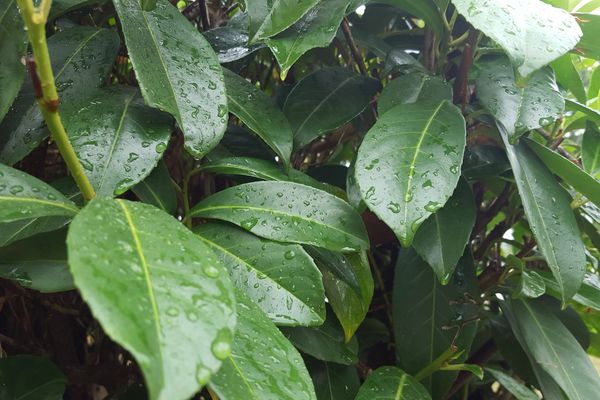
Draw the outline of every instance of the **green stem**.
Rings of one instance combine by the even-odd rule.
[[[36,99],[49,130],[67,166],[83,195],[84,199],[88,201],[95,197],[95,192],[76,154],[62,123],[58,110],[59,100],[46,39],[45,27],[52,0],[42,0],[40,7],[35,7],[32,0],[17,0],[26,27],[36,63],[31,66],[31,73],[34,80],[34,89],[36,89]]]
[[[444,366],[447,362],[453,358],[458,349],[454,346],[451,346],[438,357],[434,360],[427,366],[420,371],[414,376],[416,380],[421,381],[434,373]]]

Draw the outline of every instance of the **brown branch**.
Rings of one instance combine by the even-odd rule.
[[[468,74],[474,60],[474,51],[478,36],[478,31],[471,29],[467,40],[463,48],[462,60],[454,84],[454,96],[453,100],[455,104],[461,104],[462,111],[464,112],[466,104],[468,100]]]
[[[362,57],[354,39],[351,30],[348,20],[344,18],[341,25],[344,36],[350,48],[353,57],[362,75],[368,76],[367,69],[365,65]]]

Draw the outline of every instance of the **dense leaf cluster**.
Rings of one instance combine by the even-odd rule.
[[[590,357],[600,356],[600,71],[599,67],[600,1],[546,0],[180,0],[0,0],[0,399],[214,399],[373,400],[511,399],[592,400],[600,398],[600,379]]]

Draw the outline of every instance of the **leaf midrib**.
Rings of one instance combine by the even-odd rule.
[[[293,214],[289,214],[278,210],[249,206],[226,205],[224,206],[215,206],[209,207],[193,210],[190,216],[197,215],[202,212],[207,211],[223,209],[245,209],[270,213],[277,215],[280,215],[292,218],[299,218],[303,220],[326,228],[331,229],[354,238],[361,242],[366,242],[363,239],[355,235],[337,228],[331,225],[326,225],[316,220]]]
[[[123,200],[118,199],[117,201],[121,208],[124,215],[132,237],[134,242],[136,251],[138,255],[143,272],[148,294],[152,308],[155,333],[159,342],[162,335],[162,330],[157,302],[152,284],[152,280],[149,268],[139,237],[138,232],[128,209]],[[162,346],[157,346],[160,359],[160,365],[163,366],[165,358],[164,358]]]
[[[275,287],[280,286],[286,290],[286,292],[296,299],[301,303],[308,307],[319,319],[322,319],[309,304],[299,298],[286,287],[272,278],[270,275],[266,274],[262,271],[258,270],[256,267],[227,249],[218,244],[213,241],[208,239],[201,235],[197,233],[196,236],[209,245],[221,251],[229,256],[233,258],[242,264],[250,268],[257,273],[263,274],[268,278],[266,279],[273,283]]]
[[[401,400],[401,395],[402,397],[404,387],[404,383],[406,379],[407,376],[405,372],[403,375],[402,373],[398,386],[398,388],[395,395],[395,400]]]
[[[56,202],[36,198],[22,197],[0,196],[0,201],[22,201],[27,202],[38,203],[54,207],[61,208],[71,211],[75,214],[79,212],[79,209],[68,205],[64,203]]]

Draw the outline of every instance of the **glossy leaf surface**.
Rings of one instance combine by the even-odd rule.
[[[357,74],[345,68],[338,67],[319,70],[302,79],[292,90],[288,96],[284,105],[283,111],[290,122],[294,135],[294,144],[298,147],[302,147],[318,137],[327,133],[345,124],[361,113],[369,104],[378,89],[378,84],[375,80]]]
[[[0,121],[1,121],[19,92],[25,77],[25,68],[21,61],[21,57],[25,55],[27,48],[27,36],[23,26],[23,22],[17,7],[16,0],[0,0],[0,34],[0,54],[3,55],[0,64],[0,85],[2,88],[2,94],[0,97]]]
[[[549,148],[529,138],[524,139],[530,149],[537,155],[552,172],[558,176],[575,189],[597,205],[600,206],[600,182],[586,172],[575,164]]]
[[[310,374],[314,383],[316,395],[318,400],[340,400],[353,399],[359,389],[360,383],[357,371],[354,366],[347,366],[334,363],[326,362],[306,357]]]
[[[214,194],[197,204],[190,212],[190,216],[219,219],[233,223],[259,236],[277,241],[309,244],[326,248],[333,251],[350,251],[368,248],[368,239],[361,218],[352,207],[338,198],[323,191],[291,182],[254,182],[233,187]]]
[[[489,367],[484,370],[491,375],[504,387],[511,393],[514,395],[517,400],[539,400],[539,397],[522,383],[518,381],[507,373],[499,369]]]
[[[144,99],[148,105],[164,110],[174,116],[184,135],[186,149],[195,157],[202,157],[220,141],[226,128],[227,120],[227,102],[222,71],[217,57],[210,45],[198,30],[173,6],[167,0],[158,0],[156,8],[151,11],[143,11],[138,1],[115,0],[114,4],[122,23],[123,31],[131,59]]]
[[[457,263],[463,254],[469,240],[475,222],[476,210],[472,192],[467,182],[461,180],[446,205],[428,218],[417,232],[413,245],[418,254],[432,267],[441,283],[446,284],[450,279]]]
[[[473,323],[465,325],[457,332],[461,320],[470,317],[474,311],[462,299],[465,294],[475,295],[473,262],[469,254],[463,256],[456,269],[451,282],[445,286],[441,286],[432,270],[418,255],[413,249],[402,249],[397,261],[394,280],[393,304],[393,316],[396,351],[400,368],[409,373],[416,374],[428,365],[453,345],[457,346],[457,351],[463,350],[468,353],[477,328]],[[421,382],[430,392],[433,398],[441,398],[457,376],[455,372],[441,371],[426,378]],[[466,354],[459,358],[457,362],[464,360]]]
[[[63,374],[48,358],[25,355],[18,355],[0,359],[0,381],[2,384],[0,387],[0,398],[7,399],[32,400],[54,400],[63,398],[65,387],[67,380]]]
[[[57,190],[43,182],[25,173],[7,166],[0,164],[0,222],[8,222],[39,217],[60,216],[74,216],[79,210],[72,201],[68,200],[64,195]]]
[[[74,289],[73,281],[67,264],[66,237],[66,230],[62,229],[58,231],[43,233],[14,243],[8,246],[0,248],[0,277],[18,282],[19,285],[45,293],[59,292]]]
[[[263,312],[274,322],[281,325],[320,325],[325,319],[325,296],[320,273],[312,260],[301,246],[293,244],[282,244],[262,239],[229,225],[216,223],[207,223],[197,226],[194,230],[202,241],[212,249],[222,263],[228,270],[234,285],[256,303]]]
[[[511,146],[504,136],[507,154],[512,167],[518,189],[529,224],[537,240],[538,247],[544,256],[559,286],[563,302],[570,298],[576,293],[582,282],[585,268],[584,246],[579,233],[577,225],[570,206],[570,197],[558,183],[543,163],[522,142]]]
[[[517,85],[512,67],[507,58],[490,59],[479,63],[480,69],[477,80],[478,98],[482,103],[507,131],[512,143],[525,132],[551,123],[563,113],[565,106],[564,99],[556,84],[553,72],[549,67],[537,71],[530,76],[525,87],[521,87]]]
[[[369,263],[365,254],[348,254],[341,256],[346,259],[349,265],[353,268],[359,283],[359,288],[357,290],[328,271],[323,271],[323,281],[328,300],[343,329],[345,341],[349,341],[365,318],[372,300],[374,288],[374,283],[371,275]]]
[[[300,354],[261,310],[243,293],[238,290],[236,294],[237,309],[238,313],[236,331],[230,356],[225,359],[220,369],[210,381],[210,386],[222,400],[316,400],[313,384]]]
[[[318,0],[255,0],[247,2],[247,10],[250,20],[250,31],[251,41],[258,39],[264,39],[277,34],[283,31],[296,22],[314,6],[320,1]]]
[[[132,88],[114,86],[95,93],[84,106],[72,105],[62,112],[64,125],[69,133],[70,139],[84,169],[98,196],[109,197],[123,193],[149,175],[161,158],[170,137],[172,125],[170,117],[146,106],[138,91]]]
[[[582,36],[576,47],[578,52],[582,53],[587,57],[596,59],[600,59],[600,46],[597,39],[600,32],[598,25],[600,22],[600,16],[592,13],[574,13],[573,15],[578,19],[582,32]]]
[[[430,400],[431,397],[426,388],[413,377],[396,367],[380,367],[369,375],[361,387],[357,395],[356,400]]]
[[[584,399],[593,398],[600,390],[600,380],[597,372],[588,357],[572,335],[555,315],[546,308],[539,300],[529,301],[513,300],[503,308],[507,314],[510,323],[515,335],[523,347],[526,348],[531,362],[550,375],[570,399]]]
[[[282,78],[285,79],[288,71],[301,56],[309,50],[315,48],[328,46],[335,36],[339,26],[346,13],[346,10],[351,0],[330,0],[328,1],[321,1],[311,9],[299,20],[287,29],[276,36],[269,38],[266,42],[269,47],[276,58],[280,66]]]
[[[132,191],[144,202],[155,206],[162,209],[171,215],[176,211],[177,205],[177,199],[175,189],[165,162],[159,162],[152,172],[142,181],[132,188]]]
[[[230,354],[236,317],[233,289],[226,272],[209,248],[171,216],[151,206],[122,200],[98,199],[89,203],[71,224],[67,238],[69,265],[77,288],[108,335],[132,354],[143,372],[152,399],[189,398],[202,387]]]
[[[368,132],[359,149],[355,167],[355,175],[363,199],[369,208],[393,230],[404,246],[410,245],[417,230],[427,217],[442,207],[452,194],[458,181],[465,145],[465,123],[459,109],[446,100],[438,103],[421,103],[405,104],[397,106],[380,117],[378,121]]]
[[[227,96],[230,112],[237,116],[241,120],[254,132],[262,138],[276,153],[287,165],[292,151],[293,140],[291,128],[285,116],[266,94],[240,76],[226,69],[223,69],[227,91]]]
[[[587,99],[586,91],[582,80],[574,64],[575,57],[570,54],[566,54],[551,63],[552,69],[554,70],[558,84],[573,94],[578,101],[585,103]]]
[[[517,5],[511,0],[451,0],[457,9],[475,28],[480,30],[497,43],[508,53],[513,64],[521,76],[527,76],[571,50],[578,42],[582,34],[575,18],[565,11],[551,6],[539,0],[523,0]]]
[[[585,170],[587,172],[594,177],[598,177],[600,173],[600,131],[596,125],[588,121],[583,138],[581,148],[581,153],[582,163]]]
[[[378,100],[378,112],[382,115],[399,104],[403,104],[419,102],[435,102],[443,99],[452,100],[452,88],[449,84],[438,77],[426,75],[426,74],[415,72],[395,78],[389,82],[382,92]]]
[[[77,26],[59,32],[48,39],[48,48],[52,56],[51,60],[58,92],[62,105],[77,104],[94,90],[103,84],[113,65],[119,45],[119,39],[116,30],[100,29],[89,27]],[[0,125],[0,162],[12,165],[27,155],[43,140],[50,134],[43,123],[43,118],[34,97],[33,85],[28,79],[14,103],[12,108]]]

